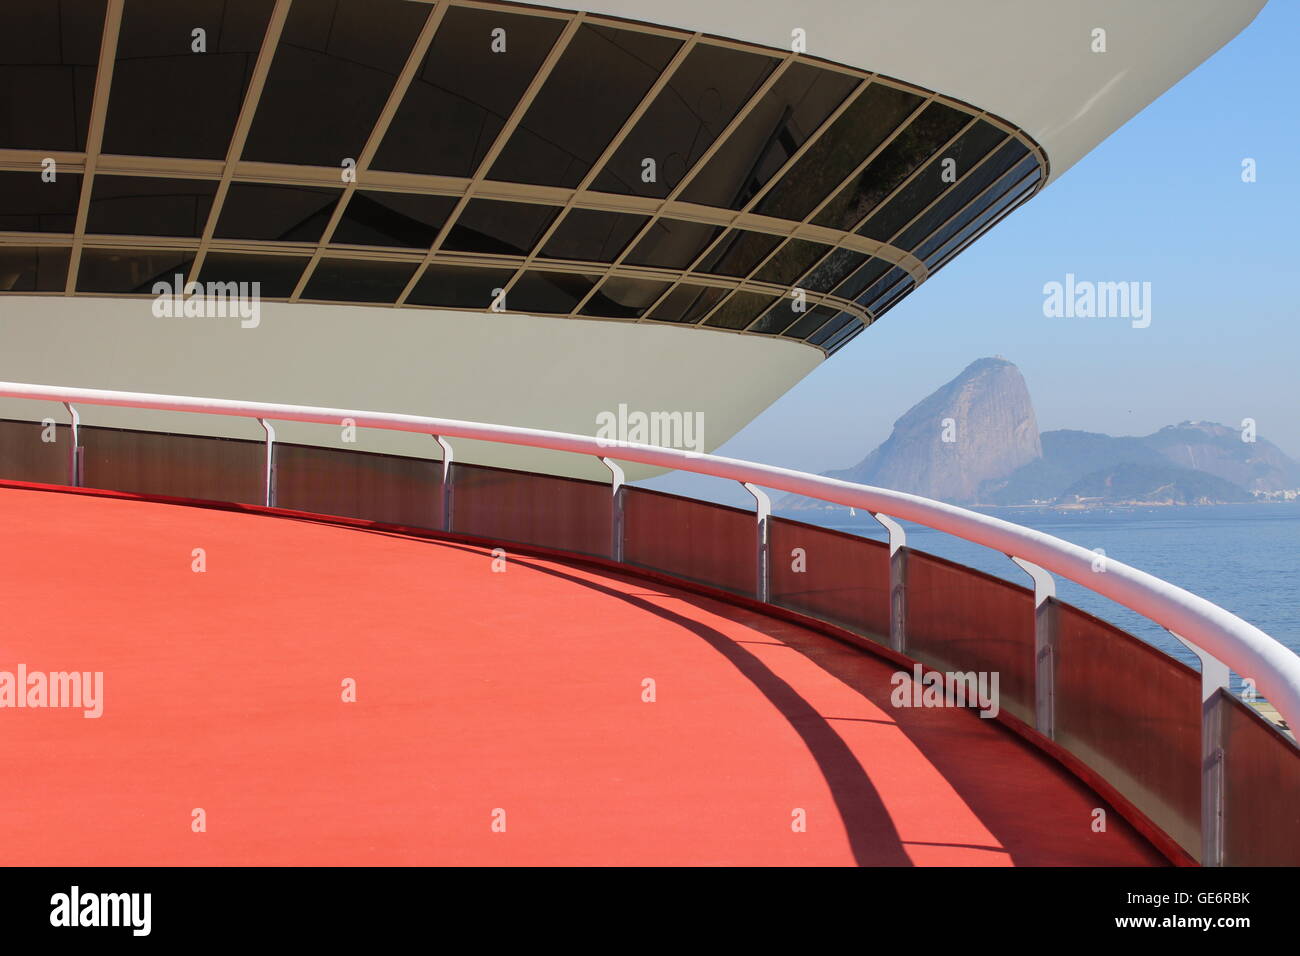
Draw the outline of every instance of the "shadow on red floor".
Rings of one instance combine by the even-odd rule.
[[[404,864],[1159,865],[1165,860],[1112,811],[1104,834],[1092,832],[1093,810],[1107,805],[1068,772],[1005,728],[966,709],[894,709],[888,702],[893,665],[795,625],[642,579],[531,557],[507,556],[503,567],[484,549],[311,522],[168,504],[12,489],[0,489],[0,513],[9,546],[0,551],[0,586],[7,626],[0,642],[0,672],[103,672],[103,715],[89,720],[72,708],[0,708],[7,772],[0,784],[0,864],[62,865]]]

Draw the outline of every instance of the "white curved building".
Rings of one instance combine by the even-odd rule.
[[[1007,0],[979,5],[948,0],[810,0],[800,4],[593,1],[584,9],[462,0],[8,0],[0,17],[0,380],[395,411],[593,433],[602,414],[620,409],[702,415],[704,451],[718,445],[1249,23],[1263,0]],[[84,423],[257,438],[261,433],[238,422],[176,422],[158,413],[88,408]],[[568,472],[575,464],[501,449],[465,449],[471,461]],[[389,433],[358,436],[356,447],[433,458],[431,442]],[[281,440],[338,446],[341,429],[285,425]],[[208,293],[247,293],[233,316],[188,283]],[[31,407],[0,402],[0,417],[31,420]],[[169,315],[162,285],[181,288]]]

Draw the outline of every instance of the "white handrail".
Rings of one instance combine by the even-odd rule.
[[[137,408],[336,425],[349,418],[358,426],[536,447],[694,472],[775,489],[919,523],[1025,560],[1056,573],[1144,615],[1224,661],[1240,675],[1254,679],[1255,684],[1293,728],[1300,729],[1300,657],[1251,624],[1197,595],[1113,559],[1104,558],[1104,571],[1095,571],[1096,553],[1049,535],[983,514],[917,496],[719,456],[544,430],[400,414],[0,382],[0,397]]]

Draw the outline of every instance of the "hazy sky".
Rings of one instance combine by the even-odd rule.
[[[1074,428],[1137,436],[1189,418],[1239,425],[1246,416],[1256,420],[1259,435],[1300,458],[1300,210],[1300,62],[1293,47],[1300,32],[1300,1],[1272,0],[1246,30],[854,340],[717,451],[722,454],[817,472],[853,465],[887,436],[896,417],[978,357],[1000,354],[1019,366],[1027,382],[1041,429]],[[1096,281],[1152,282],[1150,327],[1136,330],[1126,318],[1044,318],[1042,286],[1067,274]],[[1242,183],[1242,159],[1256,159],[1258,181]],[[701,490],[668,477],[653,485],[694,494]]]

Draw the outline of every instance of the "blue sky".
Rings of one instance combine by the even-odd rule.
[[[1300,274],[1300,129],[1296,104],[1300,71],[1293,44],[1300,31],[1300,1],[1272,0],[1247,29],[978,242],[719,449],[719,453],[818,472],[853,465],[888,435],[895,418],[976,358],[1000,354],[1021,367],[1042,429],[1073,428],[1136,436],[1185,419],[1207,419],[1238,426],[1245,417],[1256,419],[1259,435],[1300,458],[1300,311],[1295,280]],[[1083,279],[1152,282],[1151,327],[1134,330],[1127,319],[1044,318],[1043,283],[1063,280],[1068,271]],[[671,476],[652,485],[699,495],[693,481]],[[1258,182],[1241,182],[1242,159],[1256,159]]]

